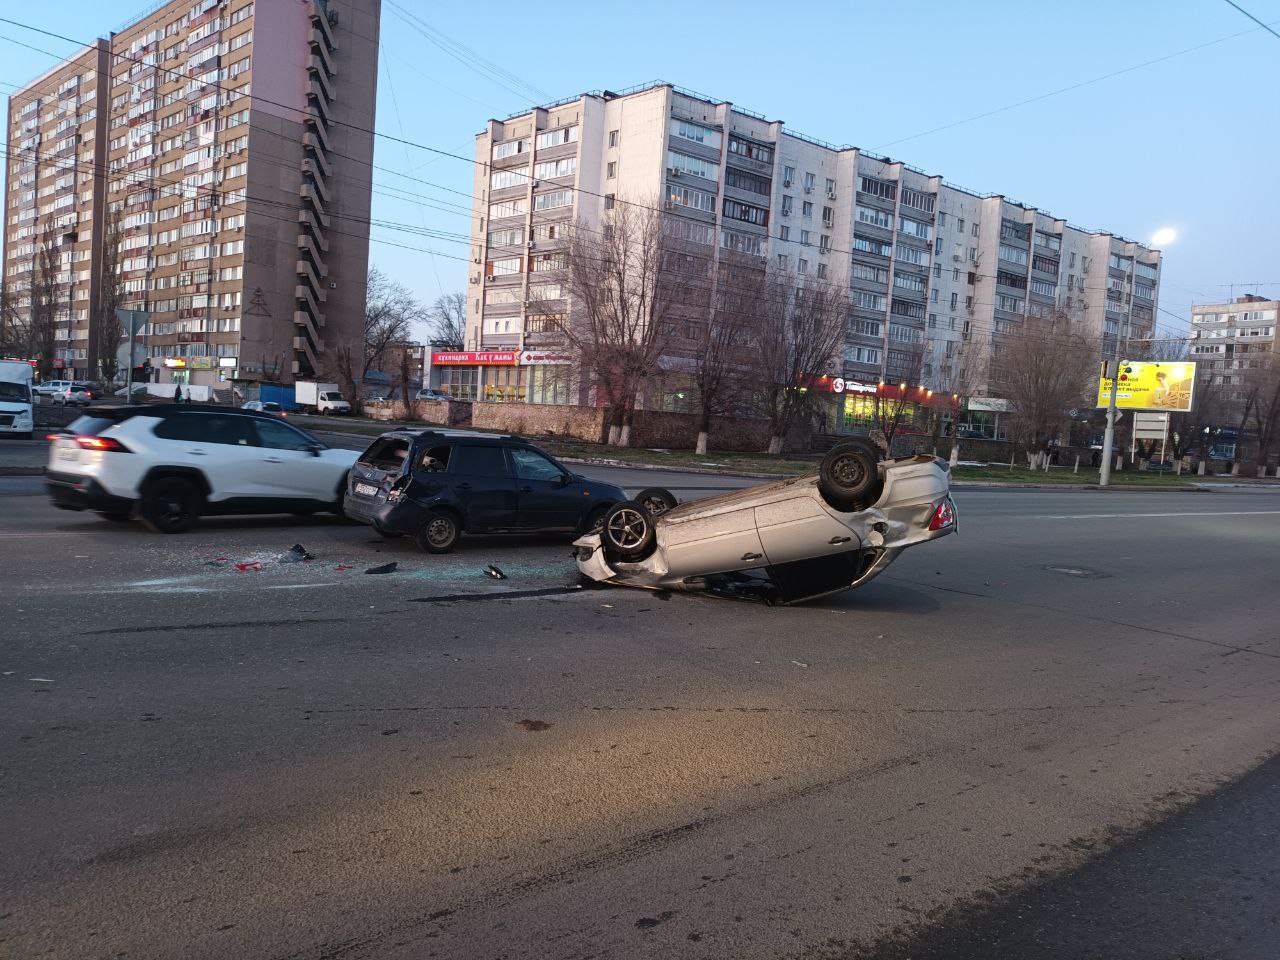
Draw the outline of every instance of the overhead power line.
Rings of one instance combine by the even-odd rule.
[[[1224,1],[1243,15],[1257,24],[1263,29],[1280,39],[1280,34],[1267,23],[1264,22],[1232,0],[1226,0]]]

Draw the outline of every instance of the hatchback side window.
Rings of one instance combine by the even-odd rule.
[[[434,446],[422,451],[418,460],[417,469],[424,471],[434,473],[447,471],[451,455],[452,447],[446,444]]]
[[[563,471],[547,457],[536,451],[520,447],[510,447],[510,453],[515,466],[517,477],[521,479],[540,480],[555,480],[563,476]]]
[[[504,449],[499,446],[460,445],[455,448],[452,459],[453,463],[450,473],[496,478],[505,478],[510,476]]]
[[[316,442],[301,432],[281,422],[255,419],[251,421],[256,430],[260,445],[269,448],[297,451],[305,451],[315,446]]]

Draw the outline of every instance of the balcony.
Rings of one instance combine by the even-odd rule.
[[[324,214],[328,213],[325,209],[326,205],[325,201],[312,182],[304,182],[299,189],[299,195],[301,199],[312,204],[319,214]]]
[[[324,46],[312,46],[313,52],[309,60],[308,69],[314,73],[322,76],[326,79],[336,76],[336,70],[329,52]]]
[[[308,131],[304,136],[304,144],[316,147],[326,152],[331,152],[331,147],[323,118],[313,115],[309,115],[304,119],[308,126]],[[315,142],[314,145],[306,139],[314,134],[312,138]]]
[[[330,225],[330,218],[321,209],[305,208],[299,211],[298,218],[299,223],[310,228],[318,235],[324,230],[328,229]]]
[[[328,269],[323,260],[323,255],[313,238],[306,234],[300,234],[297,240],[297,246],[301,254],[310,257],[311,261],[315,266],[321,278],[327,278]]]
[[[304,284],[297,284],[295,288],[295,299],[310,308],[314,316],[319,316],[322,312],[319,306],[327,300],[327,289],[310,287]]]
[[[303,181],[303,190],[310,184],[323,205],[327,206],[330,201],[330,192],[323,176],[319,174],[318,167],[308,159],[304,159],[301,166],[304,177],[309,175],[311,179]]]
[[[325,8],[318,0],[311,0],[309,13],[314,29],[320,33],[326,45],[331,49],[336,50],[337,46],[332,33]]]

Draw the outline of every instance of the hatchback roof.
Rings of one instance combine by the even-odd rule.
[[[508,434],[493,434],[473,431],[424,428],[420,429],[410,428],[401,428],[387,432],[381,436],[395,436],[410,439],[426,439],[476,441],[506,441],[526,444],[531,443],[526,438]]]

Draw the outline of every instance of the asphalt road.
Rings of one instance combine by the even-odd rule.
[[[168,538],[47,507],[35,478],[0,478],[0,545],[6,557],[0,619],[0,956],[194,958],[584,958],[1151,957],[1273,958],[1280,954],[1275,870],[1280,702],[1280,496],[1269,492],[1156,493],[960,490],[961,535],[913,550],[868,588],[794,609],[611,588],[580,590],[564,541],[473,539],[444,559],[330,520],[212,520],[188,535]],[[279,564],[276,558],[296,541],[316,555],[312,563]],[[735,482],[683,475],[685,485]],[[394,560],[394,574],[363,572]]]

